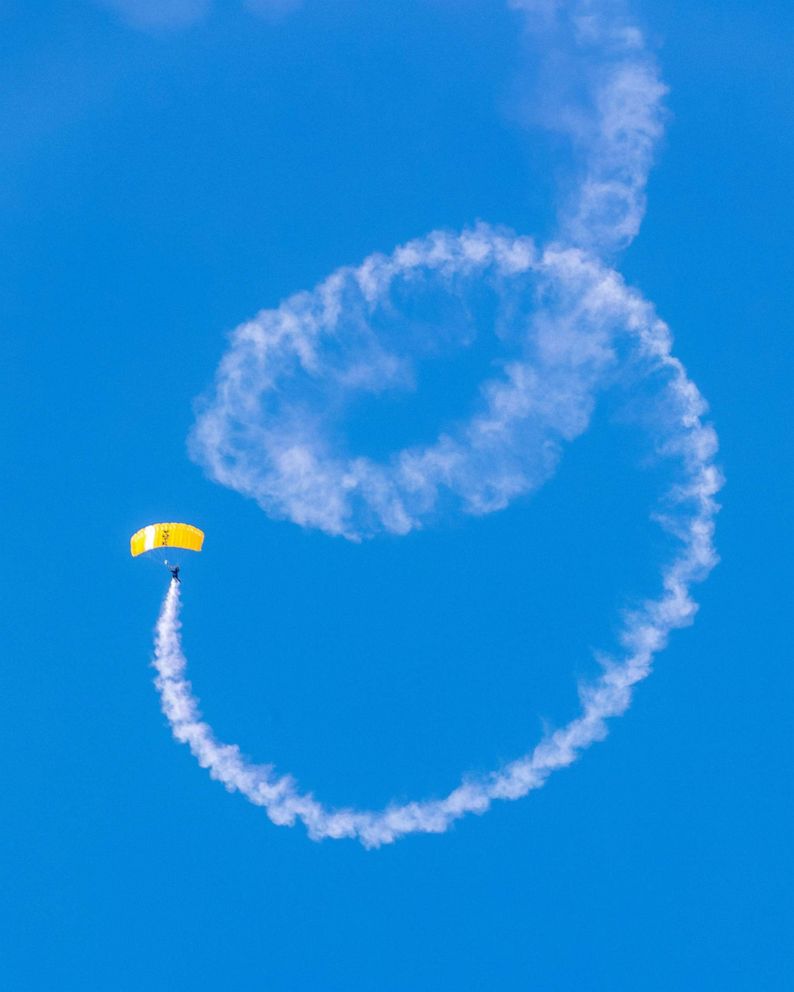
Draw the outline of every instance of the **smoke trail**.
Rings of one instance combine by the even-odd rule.
[[[535,42],[533,53],[538,78],[529,105],[524,108],[528,120],[568,138],[576,156],[559,219],[560,236],[567,243],[611,254],[628,245],[637,234],[645,211],[645,188],[656,145],[663,134],[665,113],[662,101],[667,91],[640,29],[628,17],[620,0],[509,0],[509,6],[526,14],[524,25],[528,37]]]
[[[181,647],[179,614],[180,598],[179,585],[172,580],[157,625],[155,663],[162,708],[178,741],[187,743],[200,764],[231,791],[238,791],[255,804],[263,807],[274,824],[289,825],[302,820],[312,839],[357,837],[367,847],[378,847],[410,833],[441,833],[466,813],[485,813],[495,799],[518,799],[544,784],[551,772],[571,764],[586,747],[606,736],[606,719],[623,714],[630,704],[634,686],[649,675],[653,656],[665,646],[670,631],[690,623],[697,609],[688,592],[692,583],[705,577],[716,561],[712,543],[715,493],[720,485],[719,475],[709,460],[716,446],[713,432],[699,423],[700,398],[674,358],[668,359],[675,374],[670,386],[680,404],[680,422],[686,432],[668,440],[691,469],[686,483],[670,495],[674,501],[691,505],[691,515],[675,524],[683,545],[679,556],[663,571],[661,597],[647,601],[625,624],[620,640],[624,651],[622,659],[602,660],[603,673],[594,683],[580,686],[581,714],[545,738],[531,752],[481,780],[465,780],[443,799],[389,806],[381,811],[328,810],[309,793],[301,793],[290,776],[278,776],[270,766],[254,765],[244,759],[237,746],[217,742],[209,725],[201,720],[197,702],[185,677],[186,661]]]
[[[574,181],[563,199],[557,242],[541,253],[529,237],[518,237],[483,224],[459,235],[439,230],[395,250],[390,256],[372,255],[357,267],[342,267],[312,291],[299,293],[241,325],[234,334],[190,438],[190,453],[214,480],[256,500],[268,514],[357,540],[382,530],[402,534],[432,519],[441,495],[453,495],[464,513],[490,513],[542,484],[554,471],[560,442],[570,441],[587,427],[588,408],[612,356],[597,352],[596,328],[581,292],[587,273],[563,248],[575,248],[604,259],[635,237],[644,211],[646,181],[654,147],[662,131],[664,85],[637,29],[616,14],[600,16],[590,0],[564,4],[551,0],[513,0],[512,6],[527,12],[527,27],[539,34],[554,69],[541,120],[568,134],[574,149]],[[494,329],[503,352],[502,377],[483,384],[480,405],[470,420],[439,436],[435,444],[399,450],[381,464],[344,448],[345,422],[358,400],[415,389],[417,361],[453,347],[467,348],[475,338],[471,300],[484,285],[492,294],[497,313]],[[416,306],[423,298],[446,309],[449,317],[440,329],[416,323]],[[571,72],[553,57],[562,53],[570,58]],[[557,308],[548,306],[549,293],[561,297]]]
[[[304,823],[312,839],[352,837],[373,848],[412,832],[442,832],[466,813],[484,813],[495,800],[522,798],[607,733],[607,720],[623,713],[672,631],[691,622],[696,610],[690,588],[715,566],[713,535],[720,476],[714,465],[717,436],[704,420],[705,403],[672,350],[670,332],[651,307],[605,260],[635,237],[644,211],[646,178],[662,127],[664,87],[638,29],[609,7],[583,0],[565,5],[554,0],[512,0],[511,6],[526,13],[528,30],[540,31],[553,56],[571,56],[574,76],[561,98],[547,100],[548,119],[569,136],[576,151],[575,181],[562,201],[557,240],[542,249],[529,238],[483,225],[457,235],[439,231],[334,273],[311,292],[299,293],[237,329],[191,437],[191,452],[213,479],[256,499],[269,514],[358,541],[382,531],[400,534],[429,524],[443,499],[469,514],[489,514],[542,485],[552,475],[565,445],[585,432],[600,394],[615,387],[644,399],[643,423],[657,457],[668,465],[671,481],[655,520],[675,539],[675,554],[660,568],[660,593],[623,619],[616,656],[599,658],[601,676],[580,688],[581,712],[525,755],[485,777],[465,780],[444,798],[389,806],[381,810],[329,809],[269,766],[251,765],[234,745],[219,743],[202,718],[187,679],[179,632],[179,587],[172,582],[158,620],[155,663],[162,706],[176,738],[186,744],[211,775],[264,809],[275,824]],[[470,318],[473,297],[485,287],[494,305],[494,331],[503,355],[496,374],[482,384],[470,415],[424,446],[406,447],[379,461],[349,451],[344,439],[344,422],[356,398],[414,388],[416,358],[470,344],[477,331]],[[449,315],[432,337],[415,321],[416,301],[428,298]]]
[[[602,661],[601,678],[580,688],[582,711],[575,719],[540,742],[532,752],[484,779],[464,781],[444,799],[388,807],[382,811],[328,810],[309,794],[301,793],[290,777],[278,777],[270,767],[250,765],[235,746],[217,743],[209,726],[200,720],[197,703],[184,676],[186,664],[179,638],[179,587],[171,584],[157,628],[156,664],[163,709],[178,740],[188,743],[198,762],[225,785],[265,808],[273,823],[291,825],[299,818],[306,826],[311,837],[357,837],[367,846],[377,846],[412,832],[441,832],[467,812],[483,813],[495,799],[516,799],[541,786],[552,771],[570,764],[583,749],[606,735],[606,720],[624,712],[630,704],[633,687],[650,673],[652,657],[665,645],[670,631],[690,623],[696,608],[690,596],[691,584],[703,578],[717,561],[711,540],[720,476],[713,464],[717,436],[701,419],[705,404],[680,363],[670,352],[670,333],[643,299],[625,287],[618,275],[578,250],[549,250],[532,264],[553,275],[572,297],[558,315],[549,340],[558,341],[566,325],[574,343],[560,367],[576,371],[567,393],[579,402],[577,391],[590,388],[588,375],[583,387],[579,370],[584,353],[609,351],[609,334],[624,336],[630,373],[652,381],[657,391],[650,423],[658,455],[671,463],[675,482],[667,494],[667,514],[656,518],[678,540],[679,552],[661,575],[662,594],[625,619],[620,639],[622,656]],[[516,370],[507,407],[537,397]],[[521,254],[514,241],[500,246],[511,258]]]

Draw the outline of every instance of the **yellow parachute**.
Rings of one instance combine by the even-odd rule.
[[[184,523],[172,522],[151,524],[134,533],[130,540],[131,555],[135,557],[146,552],[161,548],[175,548],[199,552],[202,548],[204,539],[204,532],[192,525]]]

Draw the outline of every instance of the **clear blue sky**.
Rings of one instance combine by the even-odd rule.
[[[521,86],[532,57],[519,43],[516,18],[497,0],[309,0],[283,18],[262,18],[229,0],[192,24],[141,28],[102,4],[7,1],[0,7],[0,391],[4,518],[2,720],[0,986],[12,990],[492,990],[784,990],[794,985],[791,756],[791,450],[794,11],[784,1],[636,0],[634,9],[658,50],[672,110],[640,236],[618,264],[674,328],[677,352],[710,403],[726,479],[716,543],[723,562],[696,595],[702,607],[694,627],[675,634],[626,716],[581,761],[523,800],[462,821],[443,837],[413,836],[375,852],[274,827],[259,810],[222,790],[170,736],[151,683],[151,632],[168,575],[128,556],[128,534],[151,519],[186,519],[207,530],[206,552],[185,568],[185,642],[194,688],[219,735],[287,772],[329,804],[376,805],[448,792],[463,771],[485,771],[520,754],[576,711],[576,679],[590,674],[591,648],[609,647],[620,609],[654,582],[653,487],[605,413],[568,452],[554,479],[535,496],[483,519],[454,517],[425,532],[355,544],[270,519],[250,501],[207,480],[185,451],[196,398],[209,387],[229,331],[245,318],[349,264],[439,227],[458,229],[479,219],[542,235],[552,226],[555,143],[518,125]],[[420,415],[434,424],[449,396],[432,390]]]

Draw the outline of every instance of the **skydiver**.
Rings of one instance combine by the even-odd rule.
[[[172,566],[169,565],[168,567],[171,574],[172,575],[172,579],[181,584],[181,580],[179,576],[180,568],[178,565]]]

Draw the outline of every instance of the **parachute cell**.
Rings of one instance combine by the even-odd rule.
[[[135,557],[146,552],[159,548],[176,548],[199,552],[202,548],[204,539],[204,532],[192,525],[184,523],[171,522],[151,524],[141,529],[131,536],[130,543],[131,555]]]

